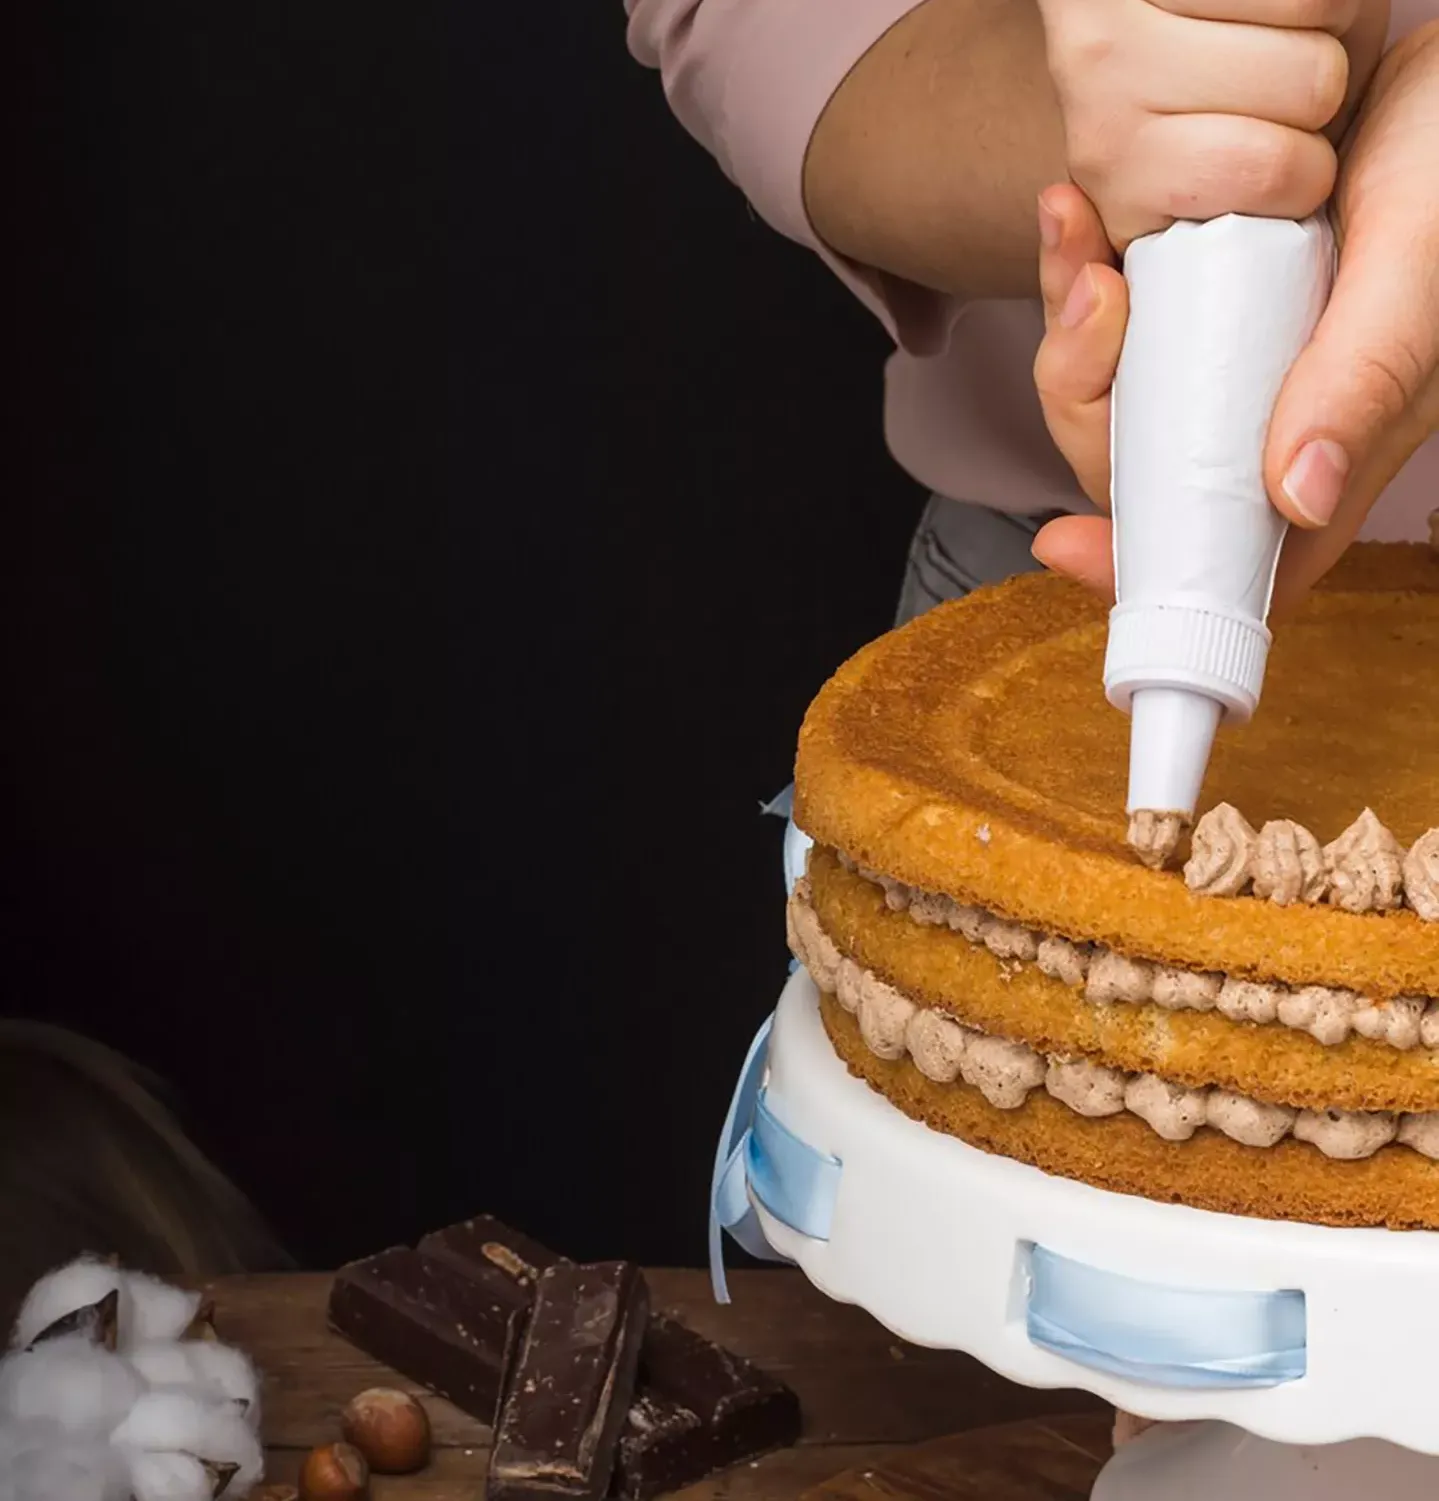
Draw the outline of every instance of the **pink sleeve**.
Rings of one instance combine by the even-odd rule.
[[[917,6],[920,0],[625,0],[629,21],[629,46],[638,61],[661,70],[667,97],[678,119],[714,157],[761,217],[786,236],[814,250],[882,321],[897,342],[918,355],[936,353],[943,347],[958,306],[956,301],[838,257],[818,240],[802,203],[802,173],[810,137],[827,103],[853,66],[892,25]]]

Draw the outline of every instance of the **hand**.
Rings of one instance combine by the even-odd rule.
[[[1271,500],[1296,527],[1285,544],[1275,594],[1275,611],[1290,608],[1343,553],[1382,491],[1419,444],[1439,428],[1439,85],[1439,22],[1408,37],[1385,58],[1344,149],[1333,214],[1341,248],[1334,294],[1310,344],[1291,371],[1272,415],[1264,469]],[[1050,242],[1040,258],[1047,331],[1034,370],[1050,430],[1090,498],[1105,508],[1109,491],[1109,394],[1128,316],[1126,290],[1094,208],[1074,187],[1048,189],[1040,217]],[[1075,516],[1051,523],[1036,539],[1035,556],[1048,566],[1113,594],[1108,520]]]
[[[1337,162],[1326,128],[1337,140],[1379,57],[1388,23],[1388,0],[1040,0],[1050,68],[1064,117],[1070,176],[1088,194],[1117,249],[1180,218],[1204,220],[1228,212],[1302,219],[1330,198]]]

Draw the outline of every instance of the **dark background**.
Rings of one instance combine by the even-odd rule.
[[[628,58],[620,1],[527,7],[253,0],[243,5],[72,0],[26,11],[12,58],[11,362],[0,555],[5,825],[0,851],[0,1004],[100,1036],[167,1077],[196,1136],[260,1203],[304,1262],[325,1265],[487,1207],[575,1253],[699,1263],[712,1146],[744,1048],[784,977],[780,827],[757,807],[784,784],[803,707],[829,670],[888,623],[919,498],[882,452],[879,333],[817,262],[764,227],[668,113],[657,79]]]

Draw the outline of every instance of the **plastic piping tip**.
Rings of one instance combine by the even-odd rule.
[[[1216,732],[1224,712],[1222,702],[1197,691],[1164,687],[1137,689],[1131,701],[1130,762],[1127,807],[1130,814],[1170,815],[1186,826],[1191,821],[1197,807]]]

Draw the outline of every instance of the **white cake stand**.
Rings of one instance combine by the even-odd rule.
[[[770,1033],[762,1108],[781,1139],[832,1167],[822,1235],[801,1233],[765,1207],[765,1167],[748,1158],[747,1191],[765,1240],[832,1298],[861,1306],[910,1343],[965,1351],[1014,1381],[1040,1388],[1083,1388],[1139,1416],[1191,1424],[1153,1429],[1118,1453],[1096,1484],[1094,1501],[1243,1501],[1287,1497],[1414,1501],[1439,1494],[1439,1357],[1439,1233],[1336,1229],[1216,1214],[1107,1192],[977,1150],[913,1121],[847,1071],[824,1033],[813,981],[798,969],[785,987]]]

